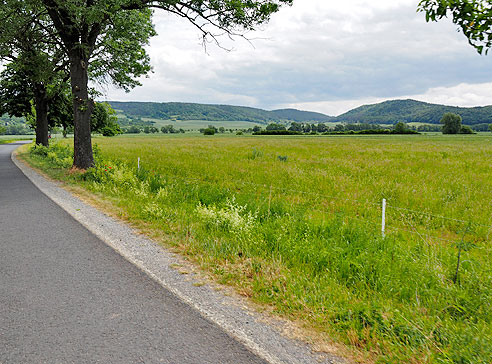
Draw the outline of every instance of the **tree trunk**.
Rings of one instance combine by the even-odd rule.
[[[73,167],[85,170],[94,166],[94,161],[91,140],[91,132],[90,119],[94,106],[93,101],[89,99],[88,90],[88,73],[87,69],[88,61],[80,47],[78,47],[70,51],[70,74],[73,100],[74,118],[74,162]]]
[[[42,84],[36,84],[34,88],[35,98],[36,122],[35,130],[36,132],[36,144],[38,145],[49,146],[48,135],[48,101],[46,93],[46,87]]]

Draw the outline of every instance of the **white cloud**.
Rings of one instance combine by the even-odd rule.
[[[376,97],[333,101],[322,101],[314,102],[282,104],[276,105],[276,108],[296,108],[306,110],[315,110],[324,113],[328,115],[337,116],[357,107],[362,105],[379,103],[386,100],[405,99],[412,99],[432,103],[456,106],[467,107],[481,106],[490,104],[490,95],[492,95],[492,81],[491,83],[475,84],[468,84],[464,83],[451,87],[440,87],[432,88],[423,94],[405,95],[401,95],[397,97],[377,98]]]
[[[294,0],[294,7],[281,9],[262,30],[249,34],[254,46],[239,38],[234,41],[223,38],[223,46],[236,49],[229,53],[212,44],[208,45],[206,54],[201,44],[198,31],[184,21],[160,12],[156,13],[155,22],[159,36],[153,39],[149,48],[154,70],[150,77],[141,81],[145,84],[128,94],[115,90],[108,90],[108,98],[114,100],[203,102],[208,103],[228,103],[268,108],[273,108],[279,105],[305,105],[315,111],[333,110],[337,113],[348,105],[358,106],[362,102],[416,95],[429,98],[423,101],[444,100],[456,105],[471,102],[488,103],[486,96],[491,94],[483,85],[492,82],[492,59],[478,55],[467,43],[464,36],[456,32],[455,26],[448,19],[438,23],[426,23],[424,15],[416,12],[417,1],[411,0],[381,0],[377,1],[349,0],[334,2],[323,0]]]

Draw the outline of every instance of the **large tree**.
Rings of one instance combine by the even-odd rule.
[[[442,133],[445,134],[459,134],[462,128],[462,119],[460,115],[452,113],[445,113],[440,121],[441,124],[443,124],[442,129]]]
[[[147,73],[149,69],[145,52],[142,46],[153,33],[152,27],[139,27],[133,25],[144,19],[150,18],[152,8],[158,8],[174,14],[194,24],[205,37],[210,36],[214,39],[214,31],[218,30],[233,34],[242,30],[252,30],[256,25],[266,22],[272,13],[276,12],[282,4],[291,4],[293,0],[85,0],[39,0],[44,4],[57,30],[70,62],[71,85],[74,103],[74,167],[85,169],[93,165],[90,124],[90,116],[93,110],[93,101],[89,99],[88,82],[92,64],[97,64],[98,75],[123,87],[132,87],[136,85],[135,77]],[[126,55],[121,64],[121,72],[115,73],[111,69],[112,56],[115,52]],[[141,41],[128,46],[128,39]],[[126,37],[131,34],[132,38]]]
[[[24,1],[4,0],[0,3],[0,59],[9,62],[1,74],[0,110],[11,115],[28,117],[34,114],[37,121],[33,125],[36,131],[36,144],[48,145],[48,112],[50,103],[63,87],[62,85],[68,80],[68,64],[60,43],[55,40],[55,29],[51,27],[45,8]]]
[[[469,42],[480,54],[487,53],[492,46],[492,0],[422,0],[419,4],[419,10],[425,12],[427,21],[437,21],[451,14],[453,22],[459,26],[461,30],[467,38]]]

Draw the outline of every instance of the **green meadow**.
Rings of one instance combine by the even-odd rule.
[[[169,120],[149,118],[141,118],[145,121],[150,121],[154,123],[153,126],[157,127],[160,130],[161,127],[168,125],[173,125],[175,129],[194,130],[198,130],[202,128],[207,128],[208,125],[212,125],[218,128],[223,127],[228,130],[231,129],[245,129],[252,128],[257,125],[265,128],[265,124],[258,123],[245,121],[218,121],[196,120]]]
[[[490,242],[492,222],[492,135],[347,136],[259,137],[223,135],[209,136],[158,136],[95,138],[97,166],[84,173],[67,173],[72,161],[68,142],[58,142],[48,149],[39,147],[23,155],[31,163],[55,177],[83,187],[111,205],[114,211],[188,257],[220,282],[235,287],[238,292],[278,315],[293,320],[316,332],[327,341],[343,345],[346,354],[361,362],[398,363],[492,363],[492,251]],[[382,232],[382,199],[387,200],[385,237]]]
[[[10,143],[11,142],[19,140],[24,140],[35,139],[35,136],[31,135],[0,135],[0,144]]]

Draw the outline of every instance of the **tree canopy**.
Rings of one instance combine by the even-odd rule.
[[[442,133],[445,134],[456,134],[460,133],[462,126],[462,119],[460,115],[451,113],[445,113],[442,118],[441,120],[441,124],[443,124],[442,129]]]
[[[437,21],[451,14],[453,23],[457,24],[470,43],[480,54],[484,53],[487,54],[492,45],[492,0],[422,0],[419,5],[419,10],[425,12],[427,21]]]
[[[56,32],[52,26],[42,5],[24,1],[4,0],[0,5],[0,59],[9,62],[1,74],[0,111],[10,115],[32,117],[36,120],[32,125],[36,131],[36,144],[48,145],[48,112],[50,103],[62,89],[68,78],[67,62],[60,44],[53,40]]]

